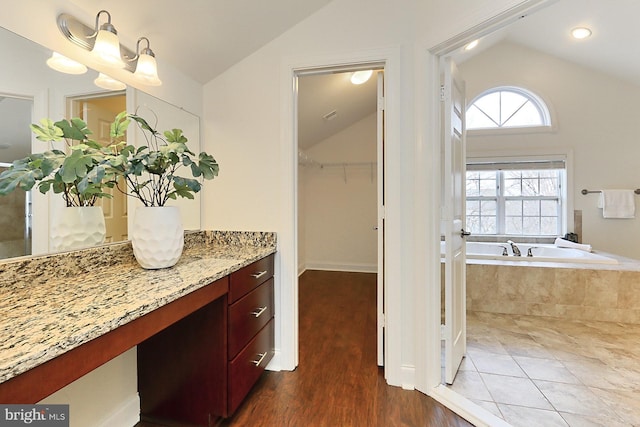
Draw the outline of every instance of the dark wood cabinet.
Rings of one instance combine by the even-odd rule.
[[[228,281],[229,292],[154,335],[138,345],[138,387],[141,404],[141,420],[161,423],[165,421],[185,425],[212,426],[221,418],[230,417],[237,409],[274,355],[274,282],[273,277],[274,255],[270,255],[243,268],[220,280]]]

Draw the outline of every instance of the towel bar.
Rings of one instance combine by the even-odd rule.
[[[580,191],[583,195],[595,193],[600,193],[603,191],[599,190],[590,190],[584,189]],[[640,194],[640,189],[635,189],[634,192],[636,194]]]

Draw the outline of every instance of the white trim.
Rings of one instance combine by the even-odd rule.
[[[470,400],[443,385],[439,385],[431,391],[430,396],[468,421],[476,427],[510,427],[511,425],[504,420],[496,416],[485,409],[479,406]]]
[[[128,398],[119,406],[110,412],[108,416],[99,421],[96,425],[100,427],[136,425],[140,420],[140,401],[138,393],[136,393]]]
[[[333,271],[348,272],[371,273],[377,273],[378,269],[376,264],[345,263],[335,262],[336,263],[327,262],[310,261],[305,264],[301,271],[312,270]]]
[[[281,308],[276,317],[276,348],[281,351],[283,369],[294,370],[298,363],[298,282],[297,227],[297,136],[296,101],[297,97],[296,76],[301,73],[315,72],[332,68],[357,67],[366,64],[384,65],[386,91],[386,112],[387,146],[400,144],[400,92],[401,84],[399,47],[360,52],[308,57],[287,58],[283,61],[281,75],[281,119],[282,185],[283,203],[282,230],[279,234],[280,278],[275,290],[276,305]],[[387,208],[387,228],[385,233],[391,236],[385,251],[385,277],[394,277],[386,283],[399,283],[402,274],[400,251],[401,244],[400,197],[400,187],[401,165],[391,159],[386,159],[392,166],[387,168],[385,179],[386,193],[390,198]],[[385,337],[385,377],[390,385],[398,385],[402,382],[400,372],[402,319],[401,286],[389,287],[385,291],[387,326]]]

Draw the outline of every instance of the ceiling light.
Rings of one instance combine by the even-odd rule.
[[[478,46],[480,40],[476,39],[466,45],[465,44],[464,50],[468,51],[473,49]]]
[[[162,84],[161,80],[158,77],[157,68],[157,64],[155,59],[155,55],[150,48],[149,40],[145,37],[141,37],[137,43],[137,65],[134,74],[135,77],[147,85],[158,86]],[[144,40],[147,44],[147,47],[140,52],[140,42]]]
[[[109,90],[123,90],[126,88],[126,84],[117,80],[116,80],[109,76],[103,73],[99,73],[98,77],[93,81],[97,86]]]
[[[54,70],[68,74],[75,74],[73,75],[83,74],[87,71],[87,67],[80,63],[70,59],[56,52],[53,52],[52,56],[46,61],[47,65]]]
[[[588,28],[584,27],[576,27],[578,28],[574,28],[571,32],[572,36],[576,39],[584,39],[589,37],[592,35],[592,31]]]
[[[161,84],[158,74],[154,52],[149,48],[149,40],[145,37],[139,38],[135,53],[119,43],[116,30],[111,23],[111,15],[105,10],[101,10],[96,16],[95,27],[89,27],[71,15],[64,13],[59,15],[57,19],[58,26],[63,35],[70,41],[95,55],[97,61],[104,65],[117,68],[123,68],[134,74],[137,80],[144,84],[156,86]],[[99,21],[102,14],[107,14],[107,22],[99,26]],[[146,47],[140,50],[140,44],[142,40],[146,41]]]
[[[362,84],[369,80],[373,73],[373,70],[366,70],[362,71],[358,71],[353,73],[351,77],[351,82],[356,85]]]

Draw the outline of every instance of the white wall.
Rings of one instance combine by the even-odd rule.
[[[582,211],[582,231],[583,241],[592,245],[595,249],[633,258],[640,259],[640,246],[636,244],[640,236],[640,209],[637,219],[603,219],[601,210],[596,207],[598,195],[581,195],[581,189],[640,188],[640,171],[637,160],[640,156],[639,138],[633,132],[639,113],[640,88],[636,85],[516,44],[503,42],[458,66],[467,84],[468,99],[472,99],[486,89],[500,85],[511,85],[523,87],[541,96],[554,112],[556,131],[544,133],[521,133],[504,135],[474,136],[472,132],[468,134],[467,149],[476,153],[510,150],[553,152],[562,151],[573,152],[573,184],[569,191],[576,209]]]
[[[299,222],[303,223],[305,235],[303,264],[309,269],[320,269],[346,271],[377,272],[377,234],[374,228],[377,222],[377,188],[376,159],[377,117],[374,113],[333,136],[322,141],[307,150],[308,157],[321,164],[333,164],[322,168],[312,164],[298,169],[304,188],[302,200],[304,216],[299,214]],[[352,164],[344,167],[337,165],[341,163]]]
[[[272,230],[278,232],[279,245],[276,293],[276,349],[284,357],[281,366],[291,370],[296,363],[296,345],[292,342],[296,320],[296,292],[292,277],[297,271],[294,227],[295,207],[290,200],[295,194],[295,147],[291,144],[293,104],[288,96],[293,85],[292,70],[317,65],[339,65],[380,55],[380,59],[389,59],[390,69],[385,70],[387,89],[386,194],[387,256],[386,260],[387,350],[385,373],[388,383],[412,388],[414,384],[415,353],[417,309],[424,305],[424,292],[416,300],[416,291],[432,281],[433,289],[440,288],[435,264],[438,235],[439,191],[435,184],[439,173],[434,128],[429,125],[438,119],[433,102],[436,84],[427,52],[428,48],[501,12],[527,2],[519,1],[477,1],[461,0],[448,2],[408,0],[391,2],[379,0],[363,3],[357,0],[334,0],[330,4],[205,85],[204,104],[205,150],[214,154],[221,164],[220,178],[203,191],[204,228]]]

